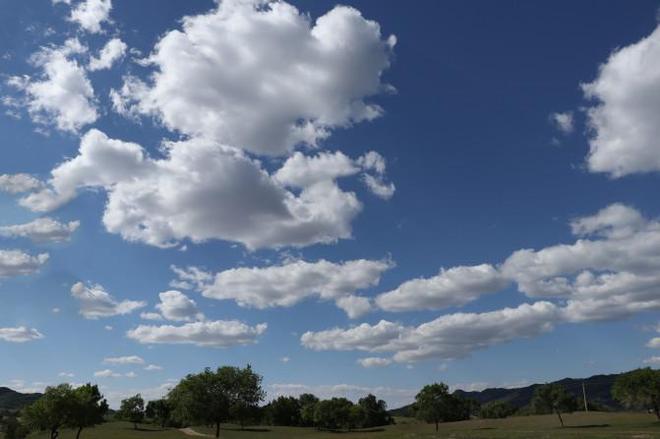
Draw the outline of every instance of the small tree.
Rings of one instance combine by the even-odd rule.
[[[138,423],[142,422],[145,415],[144,400],[140,394],[135,395],[135,396],[122,400],[118,414],[121,419],[128,421],[134,424],[134,429],[137,429]]]
[[[74,389],[70,415],[67,424],[69,426],[77,429],[76,439],[80,438],[81,433],[84,428],[98,425],[104,421],[104,417],[108,410],[108,406],[107,402],[99,391],[98,386],[89,384],[87,384]]]
[[[612,396],[627,407],[635,408],[642,407],[652,411],[660,421],[660,370],[654,370],[650,368],[642,368],[626,373],[617,378],[612,388]]]
[[[532,401],[532,406],[537,413],[554,413],[558,416],[561,426],[565,427],[561,413],[572,413],[576,408],[576,398],[565,390],[564,386],[557,384],[546,384],[538,387],[535,391]]]
[[[450,406],[452,398],[448,391],[447,385],[443,383],[436,383],[424,386],[416,396],[414,405],[416,417],[421,420],[431,423],[435,423],[435,430],[438,431],[439,426],[439,422],[447,420],[451,408]]]
[[[73,404],[76,398],[75,393],[71,386],[67,384],[62,384],[54,387],[47,387],[42,397],[29,406],[25,408],[22,417],[25,423],[29,428],[41,431],[48,431],[50,435],[50,439],[58,439],[60,428],[66,425],[70,422]]]
[[[148,401],[145,411],[145,417],[150,419],[159,424],[161,428],[165,428],[170,420],[171,414],[171,408],[169,402],[165,399],[158,399],[160,400]]]

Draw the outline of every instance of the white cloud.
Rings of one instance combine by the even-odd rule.
[[[363,174],[362,178],[365,184],[372,193],[377,196],[383,199],[388,200],[394,195],[395,191],[395,185],[392,183],[387,183],[383,181],[382,177],[369,174]]]
[[[496,268],[488,264],[483,264],[474,266],[458,266],[446,270],[442,269],[439,274],[430,278],[420,278],[406,281],[394,290],[378,295],[375,303],[382,309],[388,311],[406,311],[422,309],[440,309],[452,306],[462,306],[478,298],[483,294],[496,292],[506,287],[509,283]]]
[[[181,292],[172,290],[160,293],[159,296],[161,302],[155,306],[160,312],[160,313],[165,319],[175,321],[182,321],[203,320],[204,316],[199,310],[195,301],[194,301]]]
[[[74,378],[75,376],[75,374],[74,373],[66,372],[61,372],[57,375],[60,377],[69,378]]]
[[[112,357],[108,357],[103,360],[103,363],[107,364],[126,365],[140,365],[145,364],[145,360],[140,357],[135,355],[130,356]]]
[[[35,65],[43,70],[42,75],[37,79],[29,77],[10,77],[7,83],[25,94],[25,104],[32,119],[37,123],[49,126],[54,124],[59,130],[65,131],[76,132],[84,126],[97,120],[98,115],[94,102],[94,91],[91,83],[87,77],[85,69],[74,59],[70,59],[71,55],[83,53],[87,50],[77,39],[69,39],[61,46],[44,48],[33,56],[32,60]]]
[[[112,8],[112,4],[111,0],[84,0],[71,11],[70,20],[77,23],[83,29],[91,33],[100,33],[102,29],[101,25],[105,22],[109,21],[109,15]]]
[[[42,253],[34,256],[26,253],[20,250],[6,250],[0,249],[0,278],[7,277],[32,274],[36,272],[48,261],[49,257],[48,253]]]
[[[537,302],[532,304],[522,304],[515,308],[508,308],[482,313],[458,313],[445,315],[416,327],[409,327],[396,323],[382,320],[375,325],[365,323],[353,328],[345,329],[338,328],[317,332],[306,332],[301,338],[301,343],[308,349],[349,351],[354,350],[372,352],[392,352],[394,361],[404,363],[414,362],[431,358],[451,359],[465,357],[474,351],[521,338],[534,336],[552,329],[554,323],[559,320],[559,308],[550,302]]]
[[[0,340],[2,341],[14,343],[23,343],[35,340],[43,339],[44,335],[37,330],[33,328],[28,328],[24,326],[18,327],[10,327],[0,328]]]
[[[367,299],[354,296],[354,292],[377,285],[383,272],[394,266],[388,260],[366,260],[362,259],[337,263],[321,260],[314,262],[299,260],[275,266],[249,268],[245,267],[229,269],[218,273],[213,277],[205,276],[204,281],[194,286],[206,297],[221,300],[233,300],[241,306],[262,309],[273,307],[290,307],[309,297],[317,296],[323,300],[333,300],[350,315],[357,316],[371,308]],[[178,274],[186,274],[187,270],[177,269]],[[184,281],[194,277],[194,273],[184,277]]]
[[[596,103],[587,110],[588,120],[593,136],[590,140],[590,151],[587,161],[590,171],[607,173],[614,177],[620,177],[631,174],[660,171],[660,125],[656,117],[660,111],[660,25],[648,36],[633,44],[616,50],[600,68],[596,80],[582,86],[586,98],[593,99]]]
[[[145,371],[159,371],[163,370],[163,367],[154,364],[150,364],[145,367],[144,368]]]
[[[151,320],[155,321],[159,320],[163,320],[163,316],[161,314],[154,312],[142,312],[139,317],[145,320]]]
[[[395,38],[382,39],[379,24],[364,19],[356,9],[343,6],[336,7],[312,23],[309,17],[286,2],[225,0],[209,13],[183,18],[183,29],[167,32],[157,44],[148,61],[157,69],[149,84],[141,84],[134,78],[130,79],[129,93],[115,92],[114,99],[117,107],[127,112],[147,114],[158,118],[170,129],[193,136],[201,136],[261,154],[283,154],[301,142],[312,145],[327,137],[333,128],[376,118],[383,112],[380,107],[364,100],[387,89],[381,81],[381,73],[388,68]]]
[[[117,378],[122,377],[122,374],[118,373],[115,372],[110,369],[104,369],[106,370],[102,370],[94,372],[94,376],[98,378]]]
[[[99,285],[86,285],[82,282],[78,282],[71,287],[71,295],[80,303],[80,314],[87,319],[94,319],[129,314],[138,309],[146,306],[146,302],[129,300],[117,301],[115,298],[105,291],[103,287]]]
[[[643,364],[653,367],[660,367],[660,356],[654,356],[643,360]]]
[[[122,58],[126,54],[127,46],[120,38],[113,38],[107,42],[105,46],[101,50],[98,57],[90,58],[88,70],[93,71],[106,69],[110,69],[114,63]]]
[[[282,357],[280,359],[281,362],[286,364],[287,363],[290,361],[290,358],[286,356]]]
[[[5,226],[0,226],[0,236],[9,237],[21,237],[28,238],[36,243],[61,242],[68,241],[80,225],[80,221],[73,221],[66,223],[61,223],[49,217],[43,217],[24,224]]]
[[[0,191],[6,192],[11,194],[15,194],[38,190],[43,187],[43,182],[28,174],[20,173],[18,174],[4,174],[0,175]]]
[[[556,113],[552,113],[549,118],[556,128],[564,134],[571,134],[574,130],[574,119],[573,112],[567,111],[569,112]]]
[[[653,348],[660,349],[660,337],[655,337],[650,340],[649,341],[646,346],[650,348]]]
[[[92,129],[82,137],[79,155],[53,168],[47,188],[27,195],[19,201],[22,205],[36,211],[50,211],[71,200],[81,188],[104,188],[109,194],[103,219],[106,229],[130,241],[139,241],[162,247],[172,246],[183,239],[201,242],[211,239],[222,239],[241,243],[250,249],[266,247],[304,246],[316,243],[331,243],[351,236],[351,222],[362,206],[354,193],[342,191],[333,179],[319,181],[294,193],[263,169],[260,164],[237,149],[198,139],[166,143],[164,147],[165,158],[153,159],[139,145],[109,138],[102,132]]]
[[[379,357],[369,357],[365,358],[361,358],[357,360],[358,364],[365,368],[384,367],[389,365],[393,362],[391,359]]]
[[[143,344],[191,344],[199,346],[223,348],[238,345],[243,345],[255,343],[257,339],[267,328],[267,324],[263,323],[255,326],[250,326],[237,320],[221,321],[208,321],[189,323],[179,326],[166,325],[158,326],[141,325],[127,332],[127,337]]]

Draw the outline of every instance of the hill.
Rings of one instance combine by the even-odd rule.
[[[589,405],[591,410],[612,411],[623,408],[611,396],[610,390],[619,373],[610,375],[596,375],[585,379],[565,378],[554,383],[560,384],[582,401],[582,383],[584,382]],[[529,386],[517,388],[490,388],[480,391],[470,391],[456,390],[454,393],[462,397],[476,400],[483,405],[495,401],[505,401],[517,408],[522,408],[530,404],[534,391],[542,384],[533,384]],[[397,409],[391,410],[390,414],[394,416],[413,416],[412,405],[408,405]]]
[[[5,387],[0,387],[0,410],[14,410],[19,409],[36,401],[42,394],[36,393],[26,394],[20,393]]]

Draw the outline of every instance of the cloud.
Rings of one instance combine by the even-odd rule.
[[[0,278],[32,274],[36,272],[48,261],[49,257],[48,253],[42,253],[34,256],[26,253],[20,250],[6,250],[0,249]]]
[[[61,372],[57,375],[60,377],[69,378],[74,378],[75,376],[75,374],[74,373],[66,372]]]
[[[43,339],[44,335],[37,330],[33,328],[28,328],[24,326],[18,327],[10,327],[0,328],[0,340],[2,341],[14,343],[23,343],[36,340]]]
[[[105,22],[109,21],[109,15],[112,8],[112,4],[111,0],[84,0],[71,11],[69,19],[72,21],[77,23],[81,28],[90,33],[100,33],[102,29],[101,25]]]
[[[54,243],[68,241],[80,225],[80,221],[73,221],[66,223],[61,223],[49,217],[43,217],[24,224],[5,226],[0,226],[0,236],[9,237],[24,237],[38,243]]]
[[[274,307],[290,307],[309,297],[318,297],[323,300],[335,300],[338,306],[347,311],[348,315],[357,316],[370,309],[368,299],[353,295],[357,291],[377,285],[383,272],[391,268],[393,264],[386,260],[369,260],[361,259],[337,263],[321,260],[314,262],[299,260],[280,265],[264,267],[244,267],[228,269],[212,276],[206,275],[203,281],[194,286],[206,297],[221,300],[234,300],[240,306],[262,309]],[[195,277],[199,270],[186,276],[188,270],[176,269],[177,274],[184,275],[184,281]]]
[[[103,287],[99,285],[86,285],[82,282],[78,282],[71,287],[71,294],[80,304],[80,314],[87,319],[94,319],[129,314],[138,309],[146,306],[146,302],[129,300],[117,301],[115,298],[105,291]]]
[[[6,192],[11,194],[15,194],[38,190],[43,187],[43,182],[28,174],[20,173],[18,174],[4,174],[0,175],[0,191]]]
[[[590,83],[582,85],[585,97],[595,102],[587,111],[588,123],[593,135],[590,141],[590,151],[586,161],[591,172],[602,172],[616,178],[631,174],[660,171],[660,125],[657,120],[657,115],[660,111],[660,32],[660,25],[650,35],[631,45],[618,49],[612,53],[607,61],[600,66],[596,79]]]
[[[570,134],[574,131],[574,117],[573,112],[567,111],[569,112],[555,113],[550,114],[550,120],[556,128],[560,131],[565,135]]]
[[[379,357],[369,357],[365,358],[361,358],[357,360],[358,364],[365,368],[384,367],[389,365],[393,362],[391,359]]]
[[[53,210],[74,198],[80,189],[100,187],[109,192],[103,222],[108,231],[119,234],[128,241],[138,241],[161,247],[170,247],[187,238],[195,242],[219,239],[243,243],[249,249],[289,246],[305,246],[317,243],[331,243],[351,236],[351,221],[362,207],[354,193],[342,191],[332,177],[292,191],[264,170],[259,163],[237,149],[200,139],[166,143],[163,147],[165,158],[151,159],[140,145],[110,138],[94,128],[82,137],[78,155],[53,169],[46,188],[26,195],[20,201],[21,205],[39,212]]]
[[[133,356],[109,357],[108,357],[103,360],[103,363],[107,364],[126,365],[140,365],[145,364],[145,360],[140,357],[135,355],[131,355]]]
[[[643,364],[653,367],[660,367],[660,356],[654,356],[643,360]]]
[[[122,374],[118,373],[115,372],[110,369],[104,369],[106,370],[102,370],[94,372],[94,376],[98,378],[118,378],[123,376]]]
[[[172,290],[160,293],[159,296],[161,302],[155,306],[166,320],[181,321],[204,320],[204,316],[199,310],[196,303],[181,292]]]
[[[114,63],[122,58],[126,54],[127,46],[120,38],[113,38],[107,42],[105,46],[101,50],[98,57],[94,57],[90,59],[88,68],[91,71],[110,69]]]
[[[330,135],[332,129],[375,118],[382,114],[382,108],[365,100],[388,89],[381,81],[381,75],[389,66],[395,38],[382,39],[379,23],[364,19],[357,9],[339,5],[312,23],[307,14],[301,14],[294,6],[282,1],[275,2],[228,0],[217,3],[217,8],[205,14],[184,17],[182,29],[169,31],[160,40],[147,60],[156,69],[147,85],[134,78],[127,78],[127,86],[114,93],[116,108],[125,113],[153,115],[168,128],[192,136],[200,136],[245,149],[258,154],[279,155],[291,150],[297,144],[304,143],[313,146]]]
[[[164,319],[162,315],[156,312],[142,312],[139,317],[145,320],[153,320],[155,321]]]
[[[145,371],[159,371],[163,370],[163,367],[154,364],[150,364],[145,367],[144,368]]]
[[[549,302],[538,302],[531,304],[522,304],[515,308],[504,308],[499,310],[481,313],[458,313],[445,315],[416,327],[411,327],[383,320],[375,325],[365,323],[349,329],[336,328],[317,332],[307,332],[301,336],[301,344],[310,349],[321,351],[331,350],[342,351],[390,352],[394,354],[392,358],[395,362],[408,363],[432,358],[451,359],[464,357],[475,351],[521,338],[533,336],[551,330],[559,315],[558,307]]]
[[[654,337],[645,345],[650,348],[660,349],[660,337]]]
[[[226,321],[220,320],[189,323],[179,326],[166,325],[158,326],[141,325],[127,332],[127,337],[142,344],[192,344],[197,346],[222,348],[226,347],[256,343],[258,336],[265,332],[268,324],[262,323],[252,327],[237,320]]]
[[[425,309],[440,309],[452,306],[461,306],[475,300],[484,294],[496,292],[506,287],[510,283],[494,266],[487,264],[472,266],[461,266],[441,270],[439,274],[430,278],[420,278],[406,281],[394,290],[378,295],[375,303],[382,309],[388,311],[405,311]]]
[[[73,55],[84,53],[87,49],[76,39],[69,39],[62,46],[48,47],[43,48],[32,57],[32,61],[37,67],[42,69],[42,73],[38,79],[26,76],[22,77],[11,76],[6,83],[25,94],[22,102],[26,107],[33,121],[39,124],[49,126],[54,124],[56,128],[63,131],[76,132],[86,125],[95,122],[98,116],[94,101],[94,91],[91,83],[87,77],[85,69],[74,59],[69,58]]]

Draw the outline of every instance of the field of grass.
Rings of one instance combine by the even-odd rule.
[[[476,420],[441,424],[439,432],[435,433],[434,425],[420,423],[411,419],[401,418],[396,425],[378,429],[349,432],[319,432],[314,429],[279,427],[254,427],[242,431],[235,426],[226,425],[221,432],[221,438],[232,439],[390,439],[398,438],[411,439],[439,438],[474,439],[525,438],[541,439],[546,438],[601,438],[605,439],[618,438],[644,439],[651,438],[660,438],[660,422],[656,422],[654,416],[638,413],[577,413],[565,415],[566,428],[560,428],[555,415],[514,417],[500,420]],[[184,439],[189,437],[177,430],[162,430],[149,426],[145,426],[136,432],[131,424],[120,422],[112,422],[83,432],[81,439]],[[59,439],[75,439],[75,434],[71,431],[63,431]],[[213,429],[202,427],[195,427],[196,432],[211,434]],[[46,439],[47,435],[31,435],[29,439]]]

